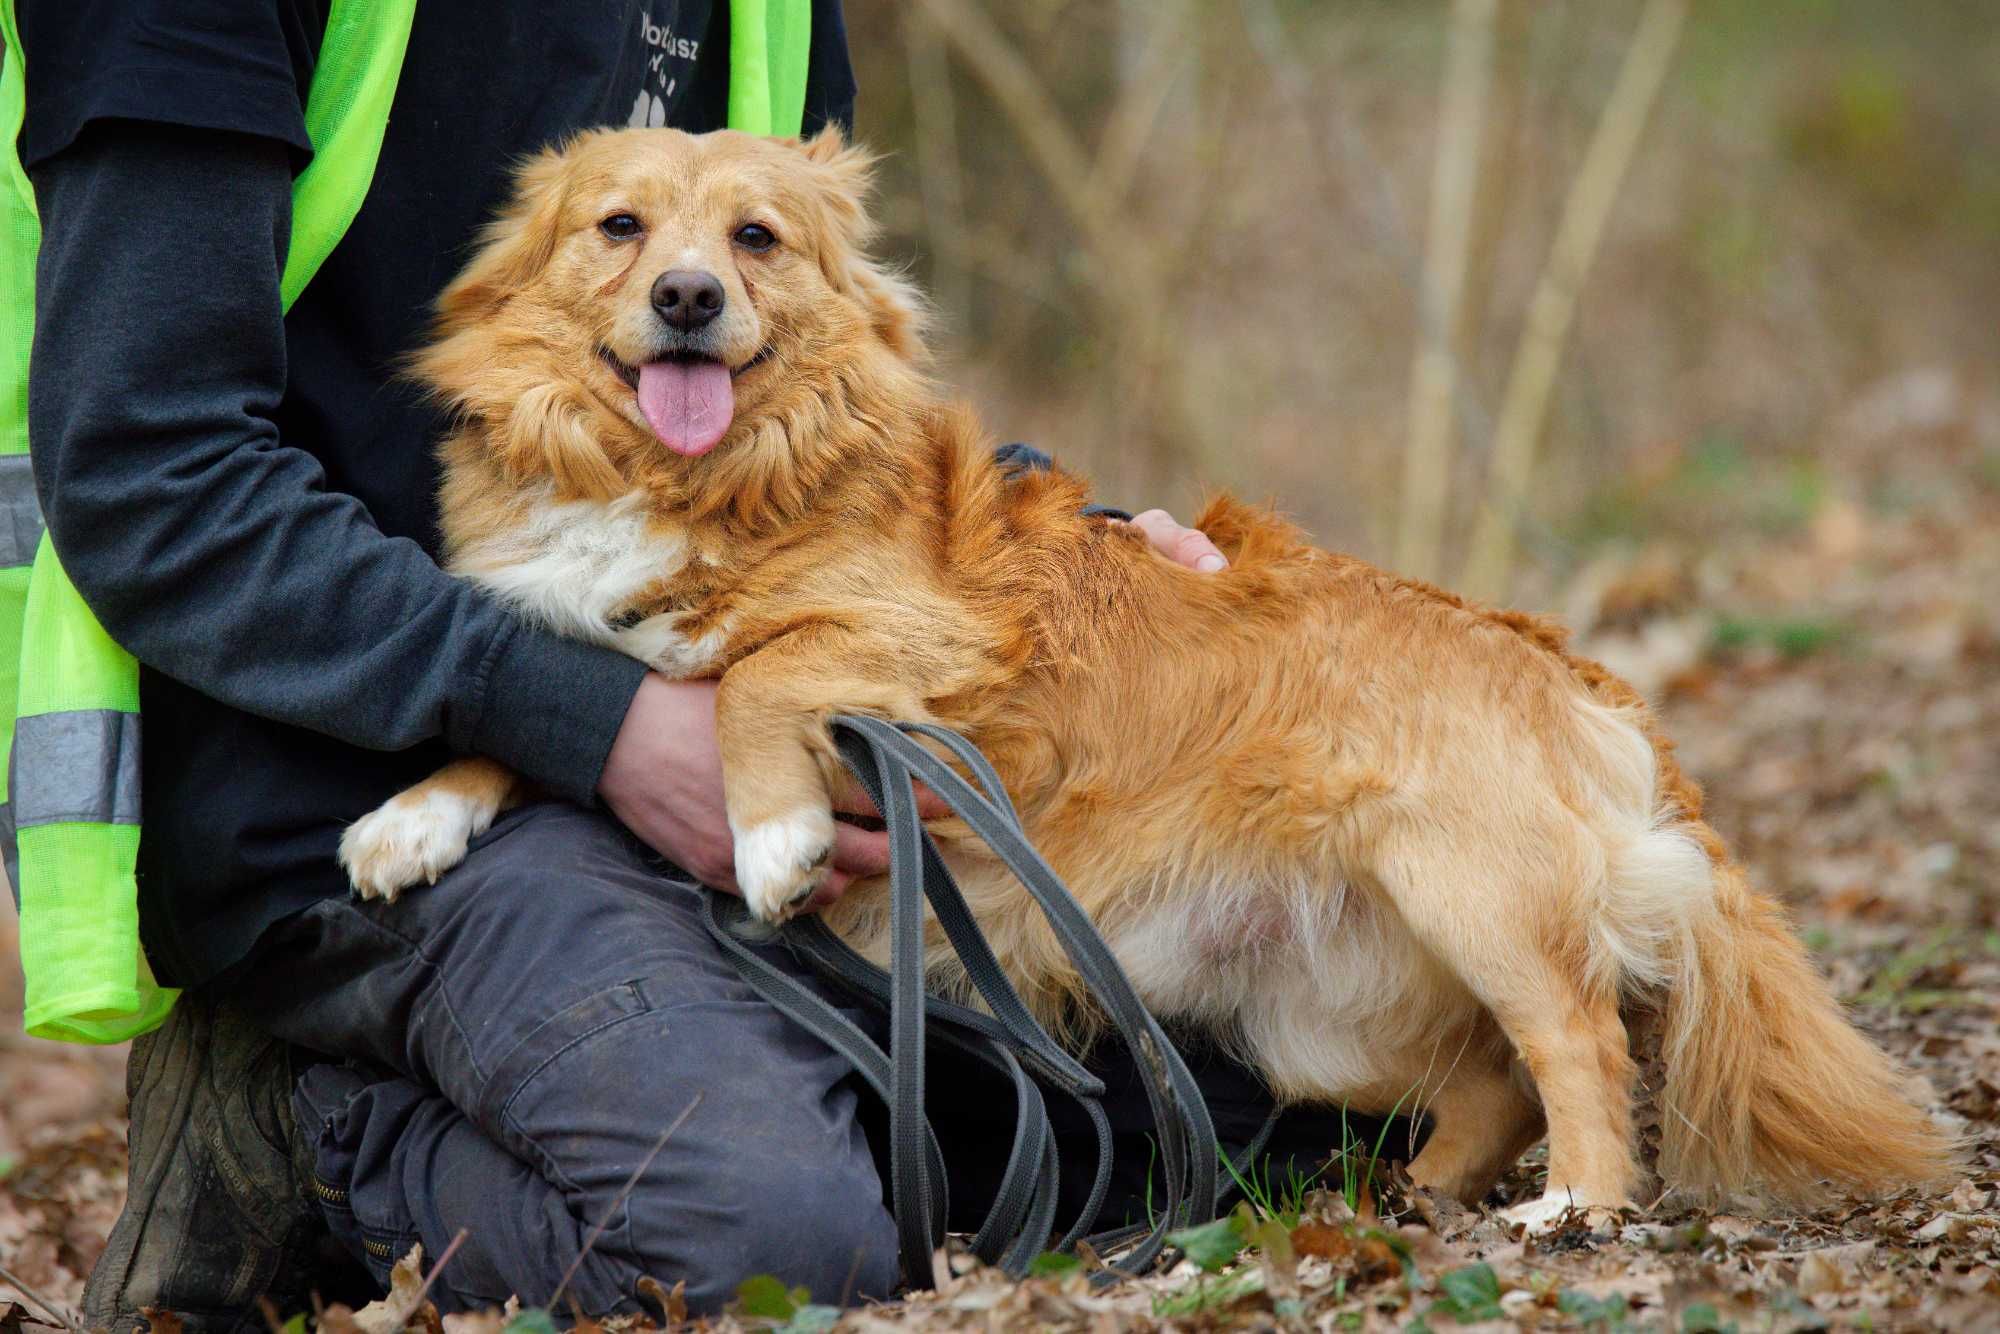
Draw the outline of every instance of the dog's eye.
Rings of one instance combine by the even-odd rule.
[[[642,229],[639,220],[629,213],[619,213],[610,216],[601,221],[599,225],[601,231],[608,237],[615,240],[628,239],[638,234]]]
[[[760,252],[769,250],[777,244],[778,238],[770,229],[760,224],[750,223],[739,228],[734,235],[735,242],[750,250]]]

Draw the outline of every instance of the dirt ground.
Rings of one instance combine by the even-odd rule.
[[[957,1276],[938,1294],[842,1317],[842,1328],[908,1325],[975,1328],[1268,1327],[1336,1329],[1444,1328],[1456,1323],[1607,1329],[2000,1328],[2000,738],[2000,444],[1994,403],[1946,376],[1943,383],[1887,383],[1856,406],[1820,457],[1839,484],[1801,487],[1754,464],[1670,450],[1620,504],[1639,507],[1644,543],[1620,545],[1541,603],[1565,609],[1587,644],[1659,699],[1687,767],[1708,786],[1714,819],[1762,883],[1787,900],[1858,1021],[1908,1064],[1917,1095],[1969,1142],[1966,1177],[1938,1195],[1834,1206],[1801,1218],[1695,1214],[1671,1199],[1602,1232],[1580,1225],[1545,1243],[1513,1239],[1490,1217],[1411,1197],[1390,1178],[1365,1196],[1358,1221],[1337,1194],[1318,1194],[1275,1229],[1259,1219],[1225,1246],[1214,1276],[1189,1263],[1149,1281],[1096,1292],[1079,1273],[1009,1284],[986,1272]],[[20,1037],[11,916],[0,922],[0,1264],[34,1299],[0,1281],[0,1331],[41,1321],[38,1303],[73,1309],[123,1193],[122,1051],[57,1047]],[[781,1290],[752,1293],[742,1321],[825,1329],[834,1312],[793,1306]],[[1533,1156],[1502,1188],[1511,1197],[1534,1189]]]

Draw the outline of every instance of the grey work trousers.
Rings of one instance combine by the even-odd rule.
[[[462,1228],[468,1237],[430,1289],[442,1310],[545,1303],[574,1266],[563,1300],[594,1316],[638,1310],[637,1280],[684,1281],[693,1311],[717,1310],[744,1277],[767,1272],[834,1305],[893,1295],[899,1284],[895,1231],[883,1199],[881,1107],[844,1061],[755,995],[725,959],[705,928],[704,895],[606,816],[547,802],[507,813],[438,884],[412,889],[393,904],[330,899],[278,925],[217,990],[278,1036],[337,1060],[309,1068],[293,1099],[302,1129],[315,1138],[322,1205],[335,1234],[385,1283],[391,1261],[418,1240],[435,1259]],[[1011,1091],[982,1065],[932,1049],[928,1109],[950,1164],[952,1227],[969,1231],[993,1195],[1013,1124]],[[1120,1048],[1091,1054],[1106,1082],[1120,1165],[1101,1226],[1142,1218],[1147,1185],[1149,1113],[1129,1057]],[[1255,1077],[1200,1043],[1183,1044],[1227,1146],[1248,1141],[1272,1104]],[[1053,1097],[1066,1220],[1088,1187],[1096,1141],[1076,1108]],[[1288,1111],[1271,1148],[1309,1170],[1340,1142],[1337,1111]],[[844,999],[775,945],[766,955],[885,1038],[886,1016]],[[648,1162],[662,1132],[694,1103],[694,1111]]]

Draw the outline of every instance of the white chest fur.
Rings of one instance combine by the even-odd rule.
[[[453,570],[492,592],[526,618],[557,633],[617,648],[671,676],[696,676],[715,661],[727,640],[726,626],[691,640],[678,630],[683,613],[665,613],[623,628],[611,620],[647,589],[679,572],[689,557],[686,535],[653,521],[639,494],[635,493],[611,502],[535,500],[511,527],[467,544],[454,558]]]

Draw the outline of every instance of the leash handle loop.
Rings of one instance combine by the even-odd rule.
[[[1184,1061],[1142,1002],[1094,925],[1027,839],[1017,823],[897,726],[868,717],[842,716],[833,720],[833,728],[861,732],[933,789],[1005,863],[1036,900],[1070,959],[1133,1051],[1151,1107],[1167,1178],[1167,1206],[1146,1246],[1148,1263],[1171,1226],[1212,1217],[1217,1205],[1217,1143],[1207,1107]],[[1035,1025],[1032,1031],[1053,1049],[1055,1043]]]
[[[922,780],[1007,866],[1038,905],[1078,973],[1134,1055],[1153,1117],[1165,1178],[1164,1205],[1149,1223],[1090,1237],[1101,1247],[1140,1240],[1095,1279],[1100,1282],[1143,1271],[1160,1255],[1169,1229],[1213,1217],[1221,1190],[1217,1140],[1204,1098],[1178,1051],[1149,1012],[1089,918],[1026,837],[1018,814],[991,763],[966,738],[940,727],[841,714],[828,722],[837,751],[882,812],[890,843],[891,968],[885,975],[814,918],[794,919],[777,938],[842,987],[890,1006],[890,1041],[887,1056],[849,1018],[744,944],[750,917],[740,901],[712,893],[709,925],[749,984],[849,1060],[890,1107],[891,1195],[906,1282],[929,1288],[948,1213],[942,1156],[924,1111],[926,1037],[933,1035],[1009,1076],[1017,1095],[1017,1133],[995,1202],[972,1243],[973,1253],[1018,1278],[1053,1235],[1061,1164],[1044,1101],[1030,1070],[1078,1100],[1092,1121],[1099,1157],[1085,1206],[1054,1248],[1066,1251],[1084,1239],[1107,1197],[1114,1137],[1100,1101],[1106,1086],[1041,1028],[1000,965],[954,878],[918,818],[914,784]],[[991,1017],[924,991],[926,901]],[[973,775],[970,783],[915,738],[938,743]]]

